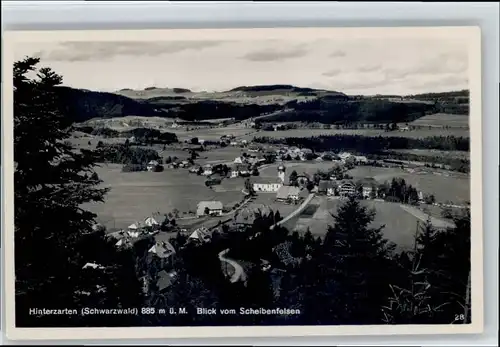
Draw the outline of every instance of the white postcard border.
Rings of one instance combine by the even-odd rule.
[[[4,77],[2,94],[3,98],[3,125],[2,129],[3,145],[4,231],[4,252],[6,329],[7,337],[12,340],[59,339],[118,339],[218,337],[269,337],[302,336],[369,335],[461,334],[482,332],[484,320],[483,255],[482,153],[481,32],[478,26],[460,27],[321,28],[231,29],[101,30],[55,31],[20,31],[4,33],[2,73]],[[274,326],[222,327],[136,327],[114,328],[15,328],[14,291],[14,215],[13,202],[14,198],[13,175],[13,123],[12,62],[12,47],[15,42],[52,41],[149,41],[172,40],[257,40],[262,39],[285,38],[292,34],[294,38],[303,37],[328,38],[341,37],[350,39],[376,37],[408,37],[459,38],[467,43],[469,51],[470,127],[471,185],[471,307],[472,323],[465,325],[380,325],[358,326]]]

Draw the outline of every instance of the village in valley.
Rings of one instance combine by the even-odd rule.
[[[81,147],[101,148],[121,146],[128,148],[144,149],[152,159],[132,164],[103,163],[96,170],[105,185],[111,188],[108,202],[88,207],[97,213],[97,228],[104,228],[117,247],[126,248],[141,240],[149,240],[148,257],[157,258],[164,264],[167,259],[175,257],[178,248],[212,242],[212,235],[237,233],[252,225],[257,215],[270,214],[274,217],[270,227],[279,225],[302,235],[307,232],[320,239],[334,222],[333,215],[340,204],[351,196],[360,200],[364,206],[379,212],[375,223],[384,227],[384,236],[401,250],[414,248],[415,232],[428,221],[437,229],[453,228],[452,214],[468,208],[468,175],[438,163],[375,157],[364,153],[335,149],[319,152],[307,147],[264,143],[256,140],[265,126],[248,120],[244,122],[226,121],[204,125],[176,121],[157,126],[130,128],[125,118],[120,125],[127,127],[124,133],[139,135],[127,137],[116,131],[112,131],[113,136],[91,135],[107,132],[98,119],[88,123],[102,125],[89,134],[85,124],[76,128],[74,141]],[[225,255],[230,249],[221,249],[219,255],[223,270],[232,282],[245,280],[245,271],[233,251],[231,259]],[[142,276],[147,294],[152,279],[161,292],[165,290],[175,281],[175,271],[167,266],[153,276]],[[154,144],[148,137],[150,133],[157,134],[161,132],[170,132],[179,138],[168,144]],[[397,136],[419,132],[418,128],[403,124],[389,133]],[[267,271],[274,271],[268,259],[261,259],[259,266]],[[288,134],[274,124],[270,131],[282,135]],[[446,191],[445,186],[452,184],[463,185],[455,190]],[[292,257],[287,251],[280,256]]]
[[[239,326],[426,324],[467,324],[471,322],[471,221],[471,145],[467,48],[471,44],[438,36],[420,39],[413,35],[367,38],[324,37],[317,41],[291,35],[274,40],[259,36],[250,44],[244,40],[183,41],[174,35],[158,42],[94,41],[19,43],[14,66],[15,248],[16,326],[20,327]],[[31,314],[33,307],[83,312],[87,309],[106,314],[50,315]],[[131,310],[134,314],[112,315],[114,309]]]

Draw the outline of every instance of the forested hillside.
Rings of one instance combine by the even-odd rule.
[[[337,92],[319,90],[282,85],[265,86],[240,87],[224,93],[226,99],[217,97],[217,93],[211,94],[212,100],[204,94],[185,91],[190,95],[168,95],[149,98],[135,99],[119,94],[61,87],[57,88],[60,97],[73,121],[81,122],[94,118],[108,118],[128,116],[178,118],[188,121],[233,118],[237,120],[243,120],[285,109],[288,111],[266,119],[272,121],[295,121],[318,122],[326,124],[346,124],[360,122],[386,123],[391,122],[409,122],[429,114],[440,112],[456,114],[468,114],[468,91],[433,94],[426,94],[402,97],[398,100],[357,96],[353,97]],[[280,104],[280,96],[290,101]],[[238,103],[238,98],[246,100]]]

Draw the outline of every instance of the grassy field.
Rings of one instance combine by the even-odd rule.
[[[335,166],[335,164],[327,161],[323,162],[289,162],[288,161],[281,163],[275,163],[267,166],[259,172],[261,177],[277,178],[277,169],[279,165],[283,164],[286,169],[286,175],[290,175],[294,170],[299,174],[307,174],[311,176],[319,170],[325,171]]]
[[[233,162],[235,158],[239,156],[244,152],[242,148],[235,146],[229,146],[227,147],[214,149],[209,151],[199,152],[200,157],[196,161],[197,163],[202,165],[210,163],[211,164],[225,163],[228,164]]]
[[[278,211],[283,218],[290,214],[298,207],[297,205],[289,204],[284,203],[275,201],[277,195],[273,193],[262,193],[257,195],[256,199],[247,205],[246,204],[246,209],[250,211],[259,210],[263,211],[263,213],[269,213],[271,210],[275,212]]]
[[[166,131],[170,132],[175,133],[180,141],[188,140],[194,137],[198,137],[199,139],[211,141],[216,141],[220,140],[220,137],[224,135],[233,135],[237,138],[247,138],[245,137],[253,138],[251,134],[255,133],[255,129],[238,126],[229,126],[222,128],[210,128],[206,127],[192,130],[188,131],[184,128],[167,129]]]
[[[125,173],[121,172],[121,165],[103,165],[96,170],[100,177],[104,181],[103,186],[111,188],[105,199],[105,203],[88,204],[84,206],[98,215],[98,220],[109,228],[123,228],[134,222],[142,220],[156,212],[165,213],[172,212],[176,207],[184,216],[184,212],[195,211],[199,201],[206,200],[219,200],[226,206],[232,206],[243,198],[242,194],[233,192],[217,192],[206,187],[204,183],[205,178],[190,174],[185,170],[167,170],[158,173],[148,172],[139,172]]]
[[[469,130],[460,128],[450,129],[433,128],[431,129],[420,129],[409,131],[396,131],[388,132],[378,129],[298,129],[294,129],[282,131],[262,131],[243,137],[250,141],[254,137],[284,138],[291,137],[304,137],[319,136],[323,135],[327,136],[340,135],[351,135],[374,136],[397,137],[422,138],[432,136],[446,136],[451,135],[458,136],[469,137]]]
[[[374,227],[380,227],[385,225],[383,232],[384,237],[397,245],[400,250],[412,248],[418,219],[411,214],[404,211],[398,204],[374,201],[362,201],[361,204],[369,209],[374,209],[376,213],[375,218],[371,226]],[[336,223],[331,215],[336,213],[338,208],[343,202],[343,200],[333,200],[318,196],[314,198],[311,203],[319,206],[315,214],[310,218],[299,217],[292,221],[287,222],[285,226],[291,230],[296,230],[300,232],[304,232],[309,228],[313,235],[323,237],[328,229],[328,226],[332,226]]]
[[[391,150],[391,152],[403,153],[407,153],[412,154],[423,156],[440,156],[449,158],[470,159],[470,152],[466,151],[446,151],[427,149],[401,149],[399,150]]]
[[[96,136],[87,134],[80,132],[74,132],[68,140],[72,145],[78,149],[90,149],[94,150],[100,140],[104,143],[113,144],[125,143],[126,138],[105,138],[101,136]]]
[[[438,127],[447,126],[451,127],[464,128],[468,129],[469,125],[469,116],[465,115],[459,115],[451,114],[439,113],[437,114],[427,115],[412,122],[411,125],[426,126]]]
[[[434,194],[436,201],[444,203],[450,201],[456,204],[462,204],[467,201],[470,201],[470,178],[463,174],[457,174],[431,169],[432,172],[423,171],[412,173],[406,171],[399,168],[385,168],[365,166],[359,166],[354,169],[347,172],[356,179],[368,177],[372,177],[380,182],[389,181],[394,177],[404,178],[407,183],[412,185],[425,194]]]

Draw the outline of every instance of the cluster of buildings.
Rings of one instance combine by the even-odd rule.
[[[252,188],[257,193],[276,193],[276,201],[297,202],[306,197],[308,193],[305,187],[309,181],[308,177],[304,175],[299,176],[304,180],[301,180],[301,184],[296,185],[292,185],[289,179],[286,175],[286,169],[284,165],[279,165],[277,169],[278,173],[277,178],[269,178],[255,177],[252,181]]]
[[[317,192],[322,195],[346,197],[358,195],[365,199],[371,198],[373,190],[377,188],[377,183],[375,179],[371,178],[368,178],[361,180],[356,183],[351,180],[338,180],[334,179],[330,180],[321,180],[318,185]]]

